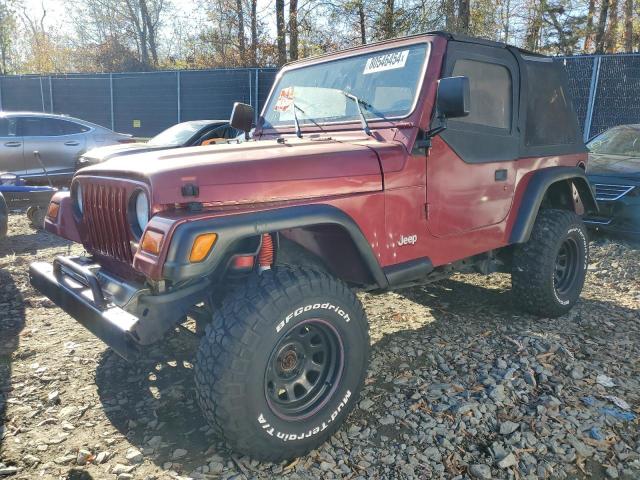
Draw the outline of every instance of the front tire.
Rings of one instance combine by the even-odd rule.
[[[546,317],[556,317],[567,313],[576,303],[581,293],[584,284],[588,263],[588,248],[587,231],[580,217],[571,211],[552,209],[540,210],[528,242],[517,246],[514,251],[512,274],[512,288],[516,304],[530,313]]]
[[[198,401],[206,418],[233,450],[259,460],[280,461],[302,455],[321,444],[335,432],[355,404],[363,384],[369,357],[369,340],[366,316],[358,299],[344,283],[323,272],[308,268],[280,266],[251,278],[244,287],[234,292],[216,313],[200,344],[195,369],[195,376]]]

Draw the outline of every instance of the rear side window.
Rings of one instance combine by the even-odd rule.
[[[465,76],[469,78],[470,88],[470,112],[468,116],[455,119],[460,122],[502,129],[509,129],[511,125],[512,111],[512,80],[509,70],[504,66],[475,60],[459,59],[455,63],[451,76]]]
[[[20,127],[21,135],[26,137],[49,136],[58,136],[82,133],[88,131],[89,128],[74,122],[49,118],[26,117],[20,119]]]
[[[530,60],[526,62],[528,90],[527,95],[527,110],[525,136],[525,145],[529,147],[563,145],[568,145],[576,142],[577,128],[569,98],[563,86],[561,72],[558,66],[550,61],[542,61]]]
[[[16,120],[7,118],[0,118],[0,137],[7,137],[16,136]]]

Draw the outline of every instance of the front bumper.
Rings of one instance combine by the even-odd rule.
[[[51,300],[125,359],[132,360],[139,354],[140,346],[151,344],[161,339],[166,332],[180,323],[196,304],[203,300],[210,286],[208,281],[202,280],[196,284],[162,294],[155,295],[141,285],[119,279],[104,271],[89,258],[81,257],[55,257],[53,264],[38,262],[31,264],[29,272],[31,285]]]

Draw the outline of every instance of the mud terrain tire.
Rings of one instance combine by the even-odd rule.
[[[299,267],[279,266],[250,278],[247,284],[230,295],[215,314],[201,341],[195,364],[195,379],[198,401],[205,417],[231,448],[255,459],[276,462],[300,456],[323,443],[335,432],[356,403],[365,378],[369,354],[368,324],[362,305],[346,284],[319,270]]]
[[[517,246],[514,251],[512,274],[512,288],[516,305],[533,314],[545,317],[556,317],[567,313],[577,302],[583,287],[588,264],[588,256],[589,252],[587,231],[580,217],[574,213],[566,210],[546,209],[540,211],[528,242]]]
[[[8,208],[5,200],[2,194],[0,192],[0,239],[6,237],[8,229]]]

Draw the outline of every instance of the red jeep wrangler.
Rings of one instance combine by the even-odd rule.
[[[369,343],[367,319],[354,290],[378,292],[435,281],[456,271],[511,272],[516,305],[534,314],[554,317],[568,312],[581,293],[588,261],[588,242],[581,215],[598,209],[584,172],[587,159],[561,64],[507,45],[442,33],[434,33],[378,43],[289,64],[280,71],[254,133],[254,142],[132,155],[78,171],[69,192],[56,194],[48,210],[46,230],[83,244],[89,256],[54,259],[53,264],[34,263],[29,270],[32,284],[127,360],[133,359],[140,347],[157,342],[189,317],[195,320],[201,337],[195,370],[197,396],[204,415],[233,449],[255,458],[275,461],[302,455],[323,442],[338,428],[357,401],[367,369]],[[236,103],[231,119],[233,127],[248,131],[255,115],[249,106]]]

